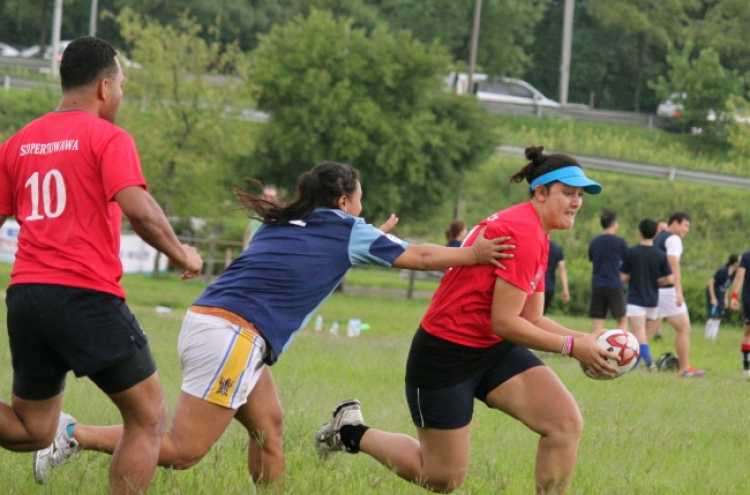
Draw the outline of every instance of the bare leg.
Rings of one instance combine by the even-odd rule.
[[[167,410],[157,372],[126,391],[110,395],[111,399],[120,410],[123,420],[123,432],[114,450],[109,472],[111,493],[116,495],[133,494],[140,494],[146,491],[154,474],[166,420]]]
[[[221,436],[235,414],[234,410],[225,408],[185,393],[181,392],[170,429],[164,434],[158,456],[158,466],[186,469],[196,464]],[[77,424],[74,430],[74,437],[82,449],[113,454],[123,431],[123,426],[90,426]]]
[[[674,327],[676,332],[675,343],[675,347],[677,354],[679,365],[679,372],[683,372],[690,368],[690,332],[691,330],[689,316],[687,312],[667,317],[667,321]]]
[[[59,394],[52,398],[40,401],[26,400],[14,396],[12,406],[0,401],[0,446],[11,451],[26,452],[45,448],[53,442],[59,420],[63,395]]]
[[[272,375],[268,367],[264,367],[259,379],[249,396],[247,402],[237,410],[235,417],[248,431],[250,438],[248,449],[248,467],[250,475],[256,483],[266,483],[282,478],[285,470],[285,462],[283,442],[283,414]]]
[[[417,427],[419,441],[407,435],[391,433],[371,428],[364,435],[360,443],[360,449],[404,479],[435,492],[448,493],[459,487],[465,479],[468,463],[471,425],[459,429],[445,430]]]
[[[658,332],[661,327],[663,319],[662,318],[658,318],[654,320],[647,320],[646,326],[647,340],[651,340],[652,337]]]
[[[633,316],[629,317],[631,331],[638,341],[639,344],[649,344],[646,335],[646,319],[645,315],[642,316]]]
[[[492,407],[500,410],[519,420],[541,436],[538,448],[535,469],[536,493],[540,495],[560,495],[566,492],[574,469],[583,422],[575,400],[555,374],[546,366],[537,366],[515,376],[492,391],[487,397],[487,403]]]
[[[604,329],[604,319],[593,319],[592,322],[592,333],[602,329],[603,327]]]

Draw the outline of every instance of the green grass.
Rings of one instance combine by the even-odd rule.
[[[246,472],[246,432],[233,424],[207,457],[193,469],[181,472],[159,469],[149,493],[154,494],[402,494],[427,493],[406,483],[366,456],[341,455],[326,464],[317,459],[310,438],[338,401],[355,396],[362,401],[367,424],[387,430],[415,434],[403,395],[404,364],[411,337],[427,306],[429,300],[337,292],[320,308],[327,324],[357,316],[372,327],[355,339],[305,329],[273,369],[285,413],[285,440],[288,473],[285,488],[254,488]],[[651,375],[639,370],[612,382],[596,382],[585,377],[574,360],[555,355],[544,358],[575,396],[586,422],[570,493],[581,495],[745,494],[747,488],[746,449],[750,428],[746,397],[748,383],[741,382],[737,349],[741,334],[738,328],[722,327],[717,342],[704,342],[701,328],[693,328],[693,363],[710,371],[706,378],[689,380],[666,374]],[[515,420],[476,403],[469,476],[457,494],[532,494],[532,479],[537,437]],[[174,405],[181,381],[176,346],[182,314],[206,284],[199,281],[182,282],[172,275],[157,281],[139,274],[123,278],[131,307],[146,330],[156,358],[168,403]],[[77,495],[100,494],[105,490],[109,456],[89,452],[56,471],[50,484],[39,488],[31,478],[31,455],[0,451],[0,486],[5,494],[33,494]],[[87,380],[70,377],[63,407],[85,424],[111,424],[119,422],[117,409]],[[11,370],[6,338],[0,345],[0,366],[6,378],[0,385],[0,397],[10,399]],[[653,345],[654,356],[673,349],[673,331],[667,325],[664,340]],[[561,324],[586,331],[591,323],[583,318],[561,317]],[[155,305],[172,306],[172,313],[156,314]],[[0,283],[7,282],[7,267],[0,265]],[[356,278],[370,271],[355,271]]]
[[[521,146],[543,144],[546,149],[571,153],[575,155],[586,155],[668,166],[745,176],[750,176],[750,159],[730,159],[728,145],[702,135],[694,136],[687,133],[669,132],[657,129],[650,131],[643,127],[549,118],[538,119],[532,117],[499,115],[494,117],[500,143]]]

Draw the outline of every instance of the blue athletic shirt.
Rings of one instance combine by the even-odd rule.
[[[630,279],[627,297],[627,303],[636,306],[650,308],[658,306],[659,292],[658,279],[670,275],[672,271],[665,253],[654,246],[637,245],[627,250],[621,267],[621,272],[629,275]]]
[[[615,235],[607,234],[603,234],[596,237],[590,242],[589,249],[589,260],[593,263],[592,276],[592,287],[617,288],[624,288],[620,277],[620,269],[624,255],[628,248],[627,243],[624,239]]]
[[[408,243],[391,235],[382,233],[363,219],[349,215],[338,209],[317,208],[307,218],[282,224],[265,224],[259,228],[249,246],[195,302],[196,305],[221,308],[233,312],[250,322],[258,329],[273,351],[273,355],[267,361],[272,365],[291,342],[298,331],[305,326],[318,307],[326,300],[341,281],[349,268],[358,264],[371,264],[390,266],[405,250]]]
[[[730,275],[728,266],[724,265],[716,271],[713,277],[714,281],[714,292],[719,306],[724,307],[724,297],[727,291],[732,284],[736,275],[736,271]],[[706,289],[706,294],[710,297],[710,293],[707,286]]]
[[[745,274],[743,282],[742,291],[742,298],[741,300],[743,304],[750,304],[750,251],[746,251],[741,257],[740,263],[739,267],[746,269]]]

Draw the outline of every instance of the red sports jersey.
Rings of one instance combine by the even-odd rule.
[[[544,292],[544,276],[548,259],[549,244],[547,235],[543,232],[539,217],[531,202],[526,202],[495,213],[475,227],[464,242],[464,246],[471,246],[483,227],[487,226],[486,237],[492,239],[508,235],[517,247],[513,252],[514,258],[501,261],[508,270],[497,269],[492,265],[476,265],[450,268],[445,274],[421,323],[422,327],[429,333],[437,337],[451,342],[476,348],[489,347],[503,339],[492,331],[491,314],[494,289],[497,277],[501,278],[526,292],[528,298],[536,292]]]
[[[105,120],[85,111],[52,112],[28,124],[0,147],[0,214],[15,217],[21,226],[11,284],[30,283],[48,283],[96,290],[124,297],[124,292],[119,283],[122,273],[122,265],[119,258],[120,242],[121,209],[114,199],[116,193],[129,186],[146,186],[135,145],[128,133]]]

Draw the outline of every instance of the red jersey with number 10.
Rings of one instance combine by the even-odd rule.
[[[28,124],[0,147],[0,214],[15,217],[21,226],[11,284],[30,283],[46,283],[97,290],[125,298],[119,282],[123,272],[119,257],[120,243],[121,208],[114,200],[115,193],[129,186],[146,187],[134,141],[128,133],[109,122],[85,111],[52,112]]]
[[[543,232],[538,214],[530,201],[499,211],[476,226],[464,241],[463,246],[471,246],[483,227],[487,227],[485,235],[488,240],[511,235],[510,243],[515,244],[514,258],[500,260],[507,269],[503,270],[490,265],[479,265],[456,267],[449,269],[444,276],[421,323],[422,328],[429,333],[444,340],[474,348],[486,348],[503,340],[493,332],[491,321],[491,315],[495,284],[498,277],[523,290],[529,299],[536,292],[545,292],[545,274],[548,258],[549,245],[548,236]]]

